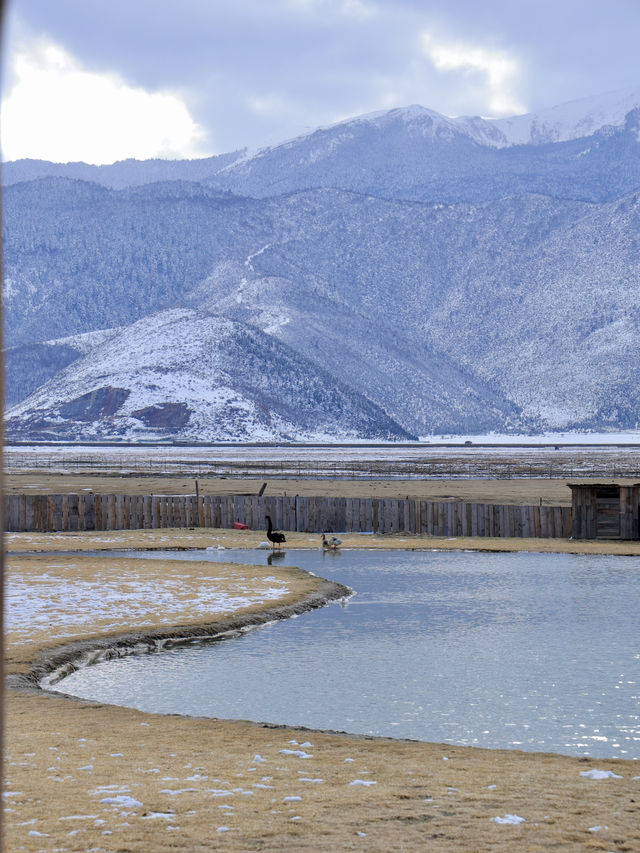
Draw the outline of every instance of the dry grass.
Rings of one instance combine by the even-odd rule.
[[[131,710],[14,693],[8,697],[9,780],[7,850],[132,851],[303,851],[503,851],[507,853],[553,850],[640,850],[636,768],[633,762],[576,760],[553,755],[467,749],[440,745],[363,739],[290,729],[271,729],[252,724],[149,715]],[[624,778],[596,781],[580,777],[580,772],[595,766],[613,770]],[[491,818],[514,813],[527,819],[520,825],[497,825]],[[104,797],[130,796],[135,803],[107,804]],[[281,753],[282,749],[303,751],[309,759]],[[368,786],[349,784],[358,780],[376,783]],[[608,827],[590,833],[592,826]]]
[[[571,497],[567,479],[471,479],[451,480],[433,479],[390,480],[282,479],[265,478],[259,479],[198,477],[199,494],[223,495],[236,494],[257,494],[263,483],[267,482],[266,496],[283,495],[403,498],[407,497],[438,500],[451,499],[463,501],[508,504],[533,504],[570,505]],[[34,472],[30,474],[6,474],[5,483],[7,493],[24,494],[81,493],[86,490],[104,494],[191,494],[195,494],[195,479],[185,477],[121,477]]]
[[[312,851],[464,851],[513,853],[548,850],[639,851],[640,845],[638,763],[618,760],[591,760],[513,751],[474,749],[320,733],[246,723],[156,715],[36,693],[6,691],[6,850],[131,851]],[[193,617],[193,602],[204,579],[232,592],[249,577],[257,590],[268,576],[287,584],[289,602],[307,596],[319,581],[294,569],[154,560],[145,569],[144,584],[180,578],[183,582],[182,611],[172,616],[172,625],[201,624],[203,616]],[[7,538],[10,549],[75,550],[127,547],[257,546],[265,534],[255,532],[166,530],[76,534],[12,534]],[[387,537],[355,535],[343,537],[344,547],[481,548],[640,553],[640,543],[580,543],[561,540],[448,540],[402,536]],[[36,585],[53,560],[65,580],[110,582],[115,588],[128,570],[141,572],[144,561],[118,560],[118,572],[105,573],[115,562],[79,554],[68,556],[11,557],[9,570]],[[58,627],[16,632],[8,636],[9,671],[21,672],[32,659],[68,640],[120,631],[99,618],[74,626],[71,610]],[[151,602],[144,621],[126,627],[148,630],[168,627],[161,603]],[[580,772],[595,767],[613,771],[621,777],[598,781],[580,777]],[[288,534],[290,547],[317,547],[319,540],[306,534]],[[527,821],[518,825],[498,825],[492,818],[516,813]],[[301,749],[309,758],[281,752]]]

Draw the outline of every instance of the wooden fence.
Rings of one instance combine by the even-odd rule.
[[[113,495],[87,493],[60,495],[5,495],[5,522],[7,531],[76,531],[186,527],[229,528],[237,521],[254,530],[265,530],[265,514],[271,515],[274,526],[283,530],[318,533],[323,531],[424,534],[438,536],[466,536],[568,538],[572,533],[572,512],[570,507],[505,505],[399,499],[305,497]]]

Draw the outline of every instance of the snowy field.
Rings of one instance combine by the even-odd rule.
[[[47,557],[31,555],[11,558],[9,563],[5,603],[5,627],[12,641],[29,642],[34,632],[53,632],[58,639],[72,637],[98,625],[101,632],[119,630],[146,624],[174,624],[188,615],[191,620],[235,611],[281,598],[290,592],[290,583],[277,579],[263,569],[249,566],[217,568],[213,572],[189,562],[171,561],[159,571],[157,560],[139,560],[113,559],[108,563],[84,555]]]
[[[5,448],[5,468],[9,473],[42,471],[49,473],[118,474],[246,477],[257,476],[316,478],[474,478],[516,478],[539,477],[573,478],[616,477],[634,478],[640,476],[640,433],[619,434],[556,434],[552,436],[507,436],[440,437],[414,444],[269,445],[252,444],[184,445],[12,445]]]
[[[290,592],[287,584],[272,577],[262,578],[238,575],[231,580],[206,577],[198,585],[177,576],[165,578],[149,577],[136,566],[116,564],[117,572],[114,576],[108,570],[88,579],[81,577],[81,562],[63,557],[49,562],[46,570],[37,577],[11,576],[7,583],[5,610],[5,626],[8,632],[16,632],[25,642],[31,632],[42,630],[53,631],[58,639],[74,636],[98,623],[103,631],[113,631],[148,623],[172,624],[186,616],[200,618],[231,612],[278,599]]]

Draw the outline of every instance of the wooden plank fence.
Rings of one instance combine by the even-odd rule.
[[[571,507],[502,505],[403,499],[296,497],[148,495],[139,496],[84,493],[77,495],[5,495],[5,530],[13,532],[30,532],[170,528],[230,528],[237,521],[254,530],[265,530],[265,514],[271,515],[275,527],[286,531],[311,532],[370,532],[383,534],[400,533],[449,536],[569,538],[572,534],[572,512]]]

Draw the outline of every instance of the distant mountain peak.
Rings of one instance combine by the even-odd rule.
[[[275,149],[294,146],[316,136],[350,131],[363,124],[382,129],[389,124],[395,122],[421,128],[423,135],[447,132],[466,136],[480,144],[498,148],[524,144],[536,145],[564,141],[589,136],[607,126],[622,127],[629,112],[640,107],[640,88],[619,90],[582,98],[525,114],[502,118],[474,116],[448,116],[419,104],[412,104],[379,111],[374,111],[343,119],[328,125],[323,125],[273,146],[267,147],[254,154],[246,153],[241,162],[246,163],[254,157],[265,155]],[[238,165],[238,161],[228,164],[225,170],[232,171]]]

